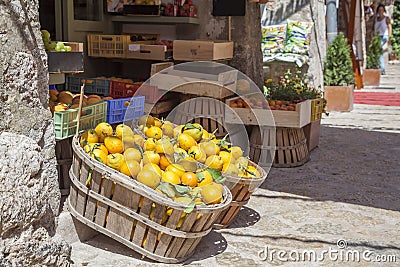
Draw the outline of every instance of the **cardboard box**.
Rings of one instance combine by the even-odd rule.
[[[173,54],[174,60],[192,61],[201,60],[207,61],[229,59],[233,58],[233,49],[234,45],[232,41],[216,40],[175,40],[173,43]]]

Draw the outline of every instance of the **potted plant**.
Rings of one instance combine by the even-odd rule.
[[[390,56],[390,60],[393,60],[400,59],[400,1],[395,1],[393,10],[392,19],[393,17],[391,42],[392,50],[389,56]]]
[[[328,48],[324,68],[324,98],[327,100],[326,111],[340,111],[345,112],[353,110],[354,92],[354,76],[350,54],[351,52],[347,38],[340,32],[331,43]]]
[[[379,36],[377,35],[373,37],[369,46],[367,58],[367,69],[363,69],[363,78],[364,86],[379,86],[380,82],[381,71],[380,66],[380,61],[379,59],[382,53],[381,41]]]

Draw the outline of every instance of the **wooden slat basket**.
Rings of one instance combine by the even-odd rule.
[[[144,185],[116,171],[89,157],[79,145],[78,137],[74,137],[72,145],[74,155],[72,166],[70,170],[71,186],[69,201],[69,210],[74,217],[91,228],[110,237],[132,249],[144,256],[159,262],[170,263],[176,263],[184,261],[192,255],[201,238],[210,232],[214,223],[225,208],[229,206],[232,200],[232,196],[228,188],[224,185],[223,202],[216,205],[198,206],[191,213],[185,214],[185,205],[175,202]]]
[[[263,169],[253,162],[249,161],[249,165],[255,166],[261,175],[259,178],[245,178],[223,173],[226,178],[224,184],[230,189],[232,196],[232,201],[229,206],[229,207],[222,211],[215,223],[213,228],[220,229],[225,228],[230,225],[242,207],[247,204],[253,192],[264,182],[267,177],[267,173]]]
[[[308,150],[306,137],[302,128],[297,128],[273,127],[254,127],[250,139],[250,158],[261,166],[266,167],[270,166],[277,167],[296,167],[305,164],[310,158],[309,150]],[[276,144],[271,143],[276,141]]]

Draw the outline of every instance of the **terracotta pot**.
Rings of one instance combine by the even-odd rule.
[[[348,112],[352,110],[353,110],[354,94],[354,85],[349,85],[347,86],[325,86],[324,89],[324,98],[326,99],[327,103],[326,109],[328,112],[331,111],[335,111]]]
[[[363,80],[364,86],[379,86],[380,82],[381,73],[381,69],[364,69],[363,72]]]

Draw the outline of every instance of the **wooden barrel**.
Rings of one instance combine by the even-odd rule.
[[[210,232],[215,221],[223,210],[231,204],[232,196],[228,188],[224,185],[223,202],[219,204],[198,206],[190,213],[185,213],[186,205],[176,202],[148,187],[119,172],[114,170],[90,157],[83,150],[79,145],[78,138],[74,137],[72,144],[73,152],[73,163],[69,173],[71,178],[71,189],[68,204],[71,215],[91,228],[108,236],[148,258],[161,262],[170,263],[177,263],[188,259],[194,252],[201,239]]]
[[[249,165],[255,166],[261,175],[259,178],[245,178],[228,174],[224,174],[227,180],[223,183],[230,189],[232,196],[232,201],[228,208],[222,211],[215,223],[213,228],[220,229],[225,228],[230,225],[243,206],[247,204],[253,192],[266,180],[267,174],[263,169],[253,162],[249,161]]]
[[[254,127],[250,139],[250,159],[257,163],[263,167],[270,167],[271,165],[274,167],[295,167],[300,166],[307,162],[310,158],[309,150],[308,150],[306,137],[302,128],[292,128],[278,127],[275,129],[272,127]],[[275,139],[275,144],[273,143]]]

